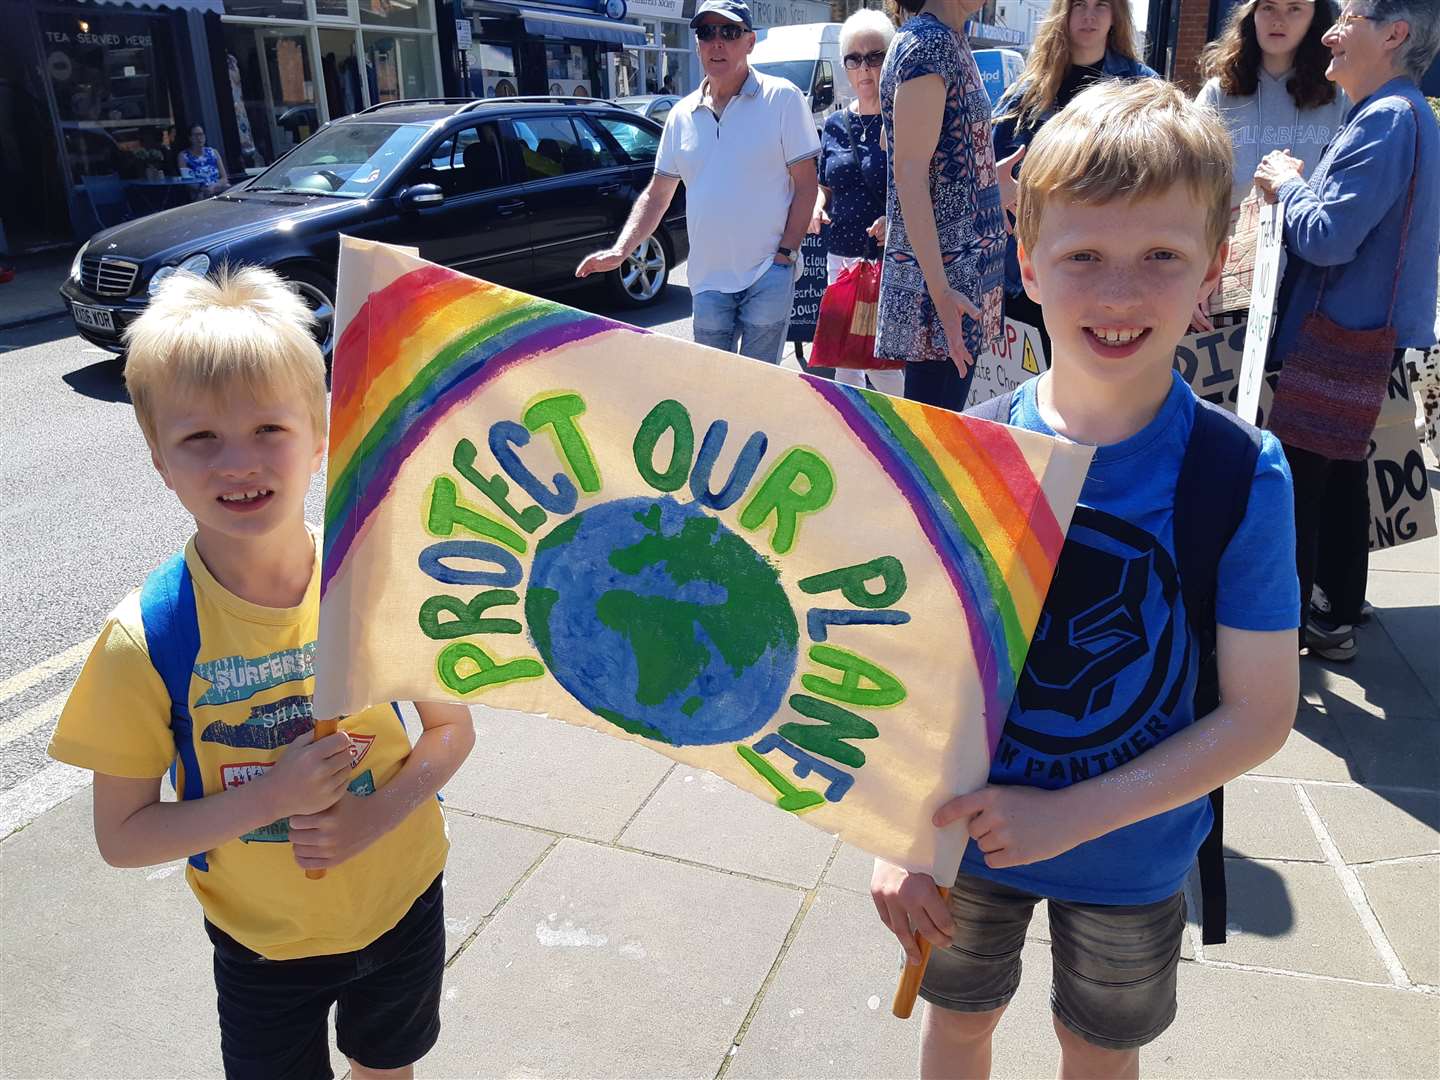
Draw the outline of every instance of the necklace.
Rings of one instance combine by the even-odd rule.
[[[879,126],[872,122],[880,119],[880,114],[869,115],[856,113],[860,120],[860,142],[865,143],[870,142],[872,130]]]

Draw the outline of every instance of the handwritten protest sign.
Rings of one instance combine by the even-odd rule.
[[[1397,364],[1391,373],[1388,396],[1378,419],[1369,454],[1370,550],[1378,550],[1437,535],[1436,519],[1428,487],[1428,478],[1414,426],[1415,409],[1404,364]],[[1200,397],[1234,410],[1240,395],[1241,367],[1249,326],[1242,316],[1216,316],[1216,330],[1183,337],[1175,350],[1175,367]],[[968,404],[976,404],[1009,390],[1030,377],[1027,356],[1038,356],[1041,371],[1049,367],[1034,328],[1007,319],[1006,334],[1000,346],[980,356]],[[1279,375],[1279,360],[1272,356],[1266,359],[1256,398],[1256,420],[1262,427]]]
[[[966,837],[933,829],[929,816],[949,795],[982,785],[1090,457],[1089,449],[802,375],[630,327],[483,282],[377,245],[347,240],[341,252],[315,706],[322,716],[389,699],[455,700],[552,716],[635,741],[726,779],[885,859],[942,876],[955,872]]]

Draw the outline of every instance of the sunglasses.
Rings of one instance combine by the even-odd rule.
[[[883,50],[876,50],[864,54],[854,53],[848,54],[843,57],[843,63],[846,69],[856,70],[863,66],[867,68],[881,68],[883,64],[887,53]]]
[[[749,31],[742,26],[734,24],[700,24],[693,29],[697,39],[702,42],[709,42],[717,37],[728,42],[733,42]]]

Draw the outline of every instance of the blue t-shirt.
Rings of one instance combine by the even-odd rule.
[[[1173,531],[1175,489],[1197,406],[1191,389],[1178,375],[1154,420],[1121,443],[1098,447],[1090,467],[992,765],[990,783],[1061,788],[1120,767],[1192,722],[1199,653],[1189,631],[1177,572]],[[966,872],[1036,894],[1075,902],[1123,905],[1153,903],[1179,891],[1213,820],[1208,799],[1201,799],[1111,832],[1050,860],[992,871],[972,841],[961,865]],[[1299,614],[1291,478],[1279,440],[1265,431],[1245,516],[1221,559],[1217,574],[1216,622],[1242,631],[1294,630]],[[1034,378],[1011,399],[1011,424],[1054,436],[1037,411]]]
[[[870,251],[868,231],[875,221],[886,213],[887,155],[882,146],[882,119],[880,115],[860,115],[846,109],[832,114],[827,120],[822,133],[819,166],[819,182],[832,192],[826,209],[831,221],[828,233],[828,253],[844,257],[863,257]]]

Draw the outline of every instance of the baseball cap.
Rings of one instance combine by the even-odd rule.
[[[748,30],[753,29],[750,7],[742,0],[702,0],[689,23],[691,29],[697,27],[705,14],[716,14],[728,21],[741,24]]]

